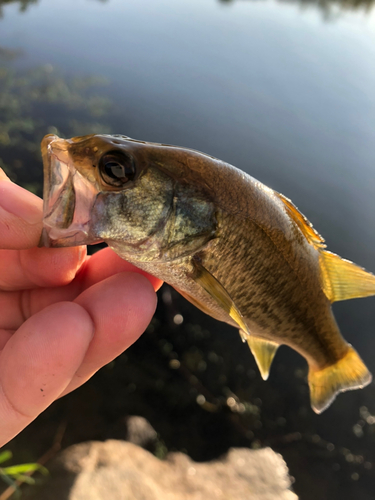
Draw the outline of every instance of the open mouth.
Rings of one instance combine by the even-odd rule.
[[[44,203],[43,210],[44,214],[43,229],[39,246],[52,247],[64,247],[95,243],[99,241],[90,232],[90,215],[98,193],[96,188],[74,167],[68,151],[69,142],[54,135],[47,135],[42,142],[42,150],[44,170],[44,182],[43,195]]]

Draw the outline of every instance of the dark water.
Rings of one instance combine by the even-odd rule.
[[[0,161],[17,181],[38,192],[42,181],[38,141],[49,130],[69,136],[99,131],[125,134],[134,138],[193,147],[232,163],[292,199],[326,238],[329,248],[375,272],[375,12],[370,1],[295,1],[133,0],[42,0],[0,3]],[[233,330],[203,317],[174,295],[161,301],[153,327],[115,366],[98,375],[85,390],[54,406],[47,416],[51,430],[60,410],[74,419],[65,444],[75,440],[112,437],[113,422],[126,412],[144,414],[152,421],[168,449],[184,449],[197,460],[210,459],[231,446],[271,446],[283,454],[296,480],[295,489],[302,499],[374,499],[375,482],[375,386],[342,395],[323,416],[315,416],[309,408],[304,361],[286,348],[279,350],[268,383],[261,382],[253,361]],[[375,301],[371,298],[335,305],[334,310],[344,336],[356,347],[369,367],[375,374]],[[218,406],[214,414],[195,402],[199,393]],[[169,367],[170,358],[178,357],[184,370],[175,371]],[[97,425],[83,432],[84,418],[97,419]],[[226,405],[229,397],[237,398],[247,409]],[[171,318],[180,312],[186,321],[178,327]],[[37,426],[23,438],[29,441],[31,433],[44,434]],[[26,448],[21,436],[13,447]],[[126,388],[126,403],[122,402],[121,386]],[[108,383],[117,390],[108,392]],[[76,402],[86,398],[86,405]]]

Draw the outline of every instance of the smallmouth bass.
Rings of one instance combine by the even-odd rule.
[[[239,328],[242,339],[247,342],[255,358],[263,378],[267,379],[272,361],[279,345],[286,344],[306,358],[309,368],[308,380],[312,407],[318,414],[327,408],[339,392],[366,387],[373,379],[357,353],[342,337],[331,310],[331,302],[375,294],[375,276],[352,263],[326,250],[324,240],[290,200],[234,167],[206,154],[180,147],[138,141],[121,135],[93,135],[65,140],[53,135],[47,135],[42,142],[44,170],[44,226],[41,242],[43,246],[56,247],[98,243],[104,241],[120,256],[171,285],[198,308],[217,319]]]

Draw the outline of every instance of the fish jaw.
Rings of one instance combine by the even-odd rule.
[[[44,215],[42,233],[39,245],[46,247],[65,247],[98,243],[102,240],[94,235],[90,229],[91,212],[96,200],[98,193],[97,187],[86,179],[75,167],[69,153],[69,142],[52,134],[46,136],[42,142],[42,151],[44,175],[43,197],[44,201],[43,210]]]

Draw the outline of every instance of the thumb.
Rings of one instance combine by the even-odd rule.
[[[49,307],[43,310],[29,319],[14,333],[0,353],[0,447],[10,440],[32,421],[60,395],[71,381],[82,362],[94,333],[94,325],[88,313],[79,305],[66,302],[62,302]]]
[[[42,211],[43,203],[40,198],[10,181],[2,169],[0,167],[0,248],[5,249],[20,249],[31,248],[37,246],[41,234],[43,213]]]

